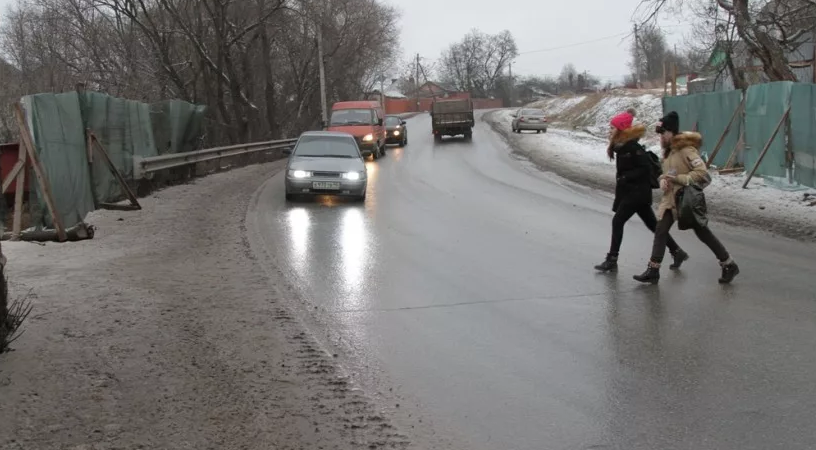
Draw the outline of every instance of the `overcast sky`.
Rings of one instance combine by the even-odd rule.
[[[513,65],[514,73],[525,75],[557,75],[564,64],[571,62],[581,71],[585,70],[603,79],[619,79],[627,73],[628,51],[632,39],[624,35],[632,30],[632,15],[641,0],[514,0],[506,1],[484,0],[381,0],[398,7],[402,11],[401,30],[403,56],[419,53],[426,64],[435,62],[448,45],[459,40],[474,27],[491,34],[507,29],[515,38],[521,54]],[[688,28],[676,17],[660,20],[670,44],[681,45]],[[7,7],[13,0],[0,0],[0,20]],[[572,45],[608,37],[610,38],[582,45]]]
[[[506,1],[480,0],[383,0],[402,10],[402,46],[405,56],[420,54],[428,63],[437,60],[442,50],[450,44],[459,40],[474,27],[491,34],[507,29],[514,35],[520,54],[513,66],[513,71],[518,74],[557,75],[565,63],[572,62],[580,72],[585,70],[603,79],[620,78],[627,73],[628,51],[632,39],[624,35],[632,30],[632,15],[641,0],[512,0]],[[670,44],[681,45],[688,28],[676,17],[660,20]],[[614,36],[618,36],[584,45],[570,46],[574,44]],[[529,53],[523,53],[565,46],[569,48]]]

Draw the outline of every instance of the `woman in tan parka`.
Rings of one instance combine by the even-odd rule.
[[[679,190],[693,182],[702,187],[706,186],[712,181],[698,150],[702,143],[701,134],[694,132],[679,132],[679,116],[674,110],[662,118],[656,130],[660,134],[663,151],[663,160],[662,164],[663,174],[660,178],[660,183],[663,194],[658,209],[658,223],[655,232],[652,254],[647,269],[643,274],[634,276],[635,281],[656,284],[660,277],[659,271],[665,252],[670,229],[678,216],[676,196]],[[739,272],[739,268],[723,245],[707,226],[694,228],[695,235],[711,249],[719,261],[722,269],[719,283],[730,283]]]

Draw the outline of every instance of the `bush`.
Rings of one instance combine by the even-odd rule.
[[[27,296],[21,299],[9,300],[8,281],[6,278],[4,267],[0,264],[0,354],[9,350],[10,344],[20,337],[20,327],[32,310],[32,306]]]

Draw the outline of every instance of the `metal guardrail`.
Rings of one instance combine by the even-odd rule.
[[[150,179],[153,174],[158,171],[239,155],[293,147],[298,138],[288,139],[226,146],[181,153],[162,155],[151,157],[142,157],[134,156],[133,161],[134,179]]]

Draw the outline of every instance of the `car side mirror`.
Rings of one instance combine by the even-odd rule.
[[[381,126],[383,125],[383,119],[381,118],[379,118],[377,122],[378,125]]]
[[[290,148],[283,148],[282,151],[283,155],[287,155],[287,156],[292,154],[292,149]]]
[[[407,122],[405,120],[401,120],[401,125],[407,125]]]
[[[321,122],[321,126],[324,130],[325,129],[328,127],[328,121],[322,120]]]

